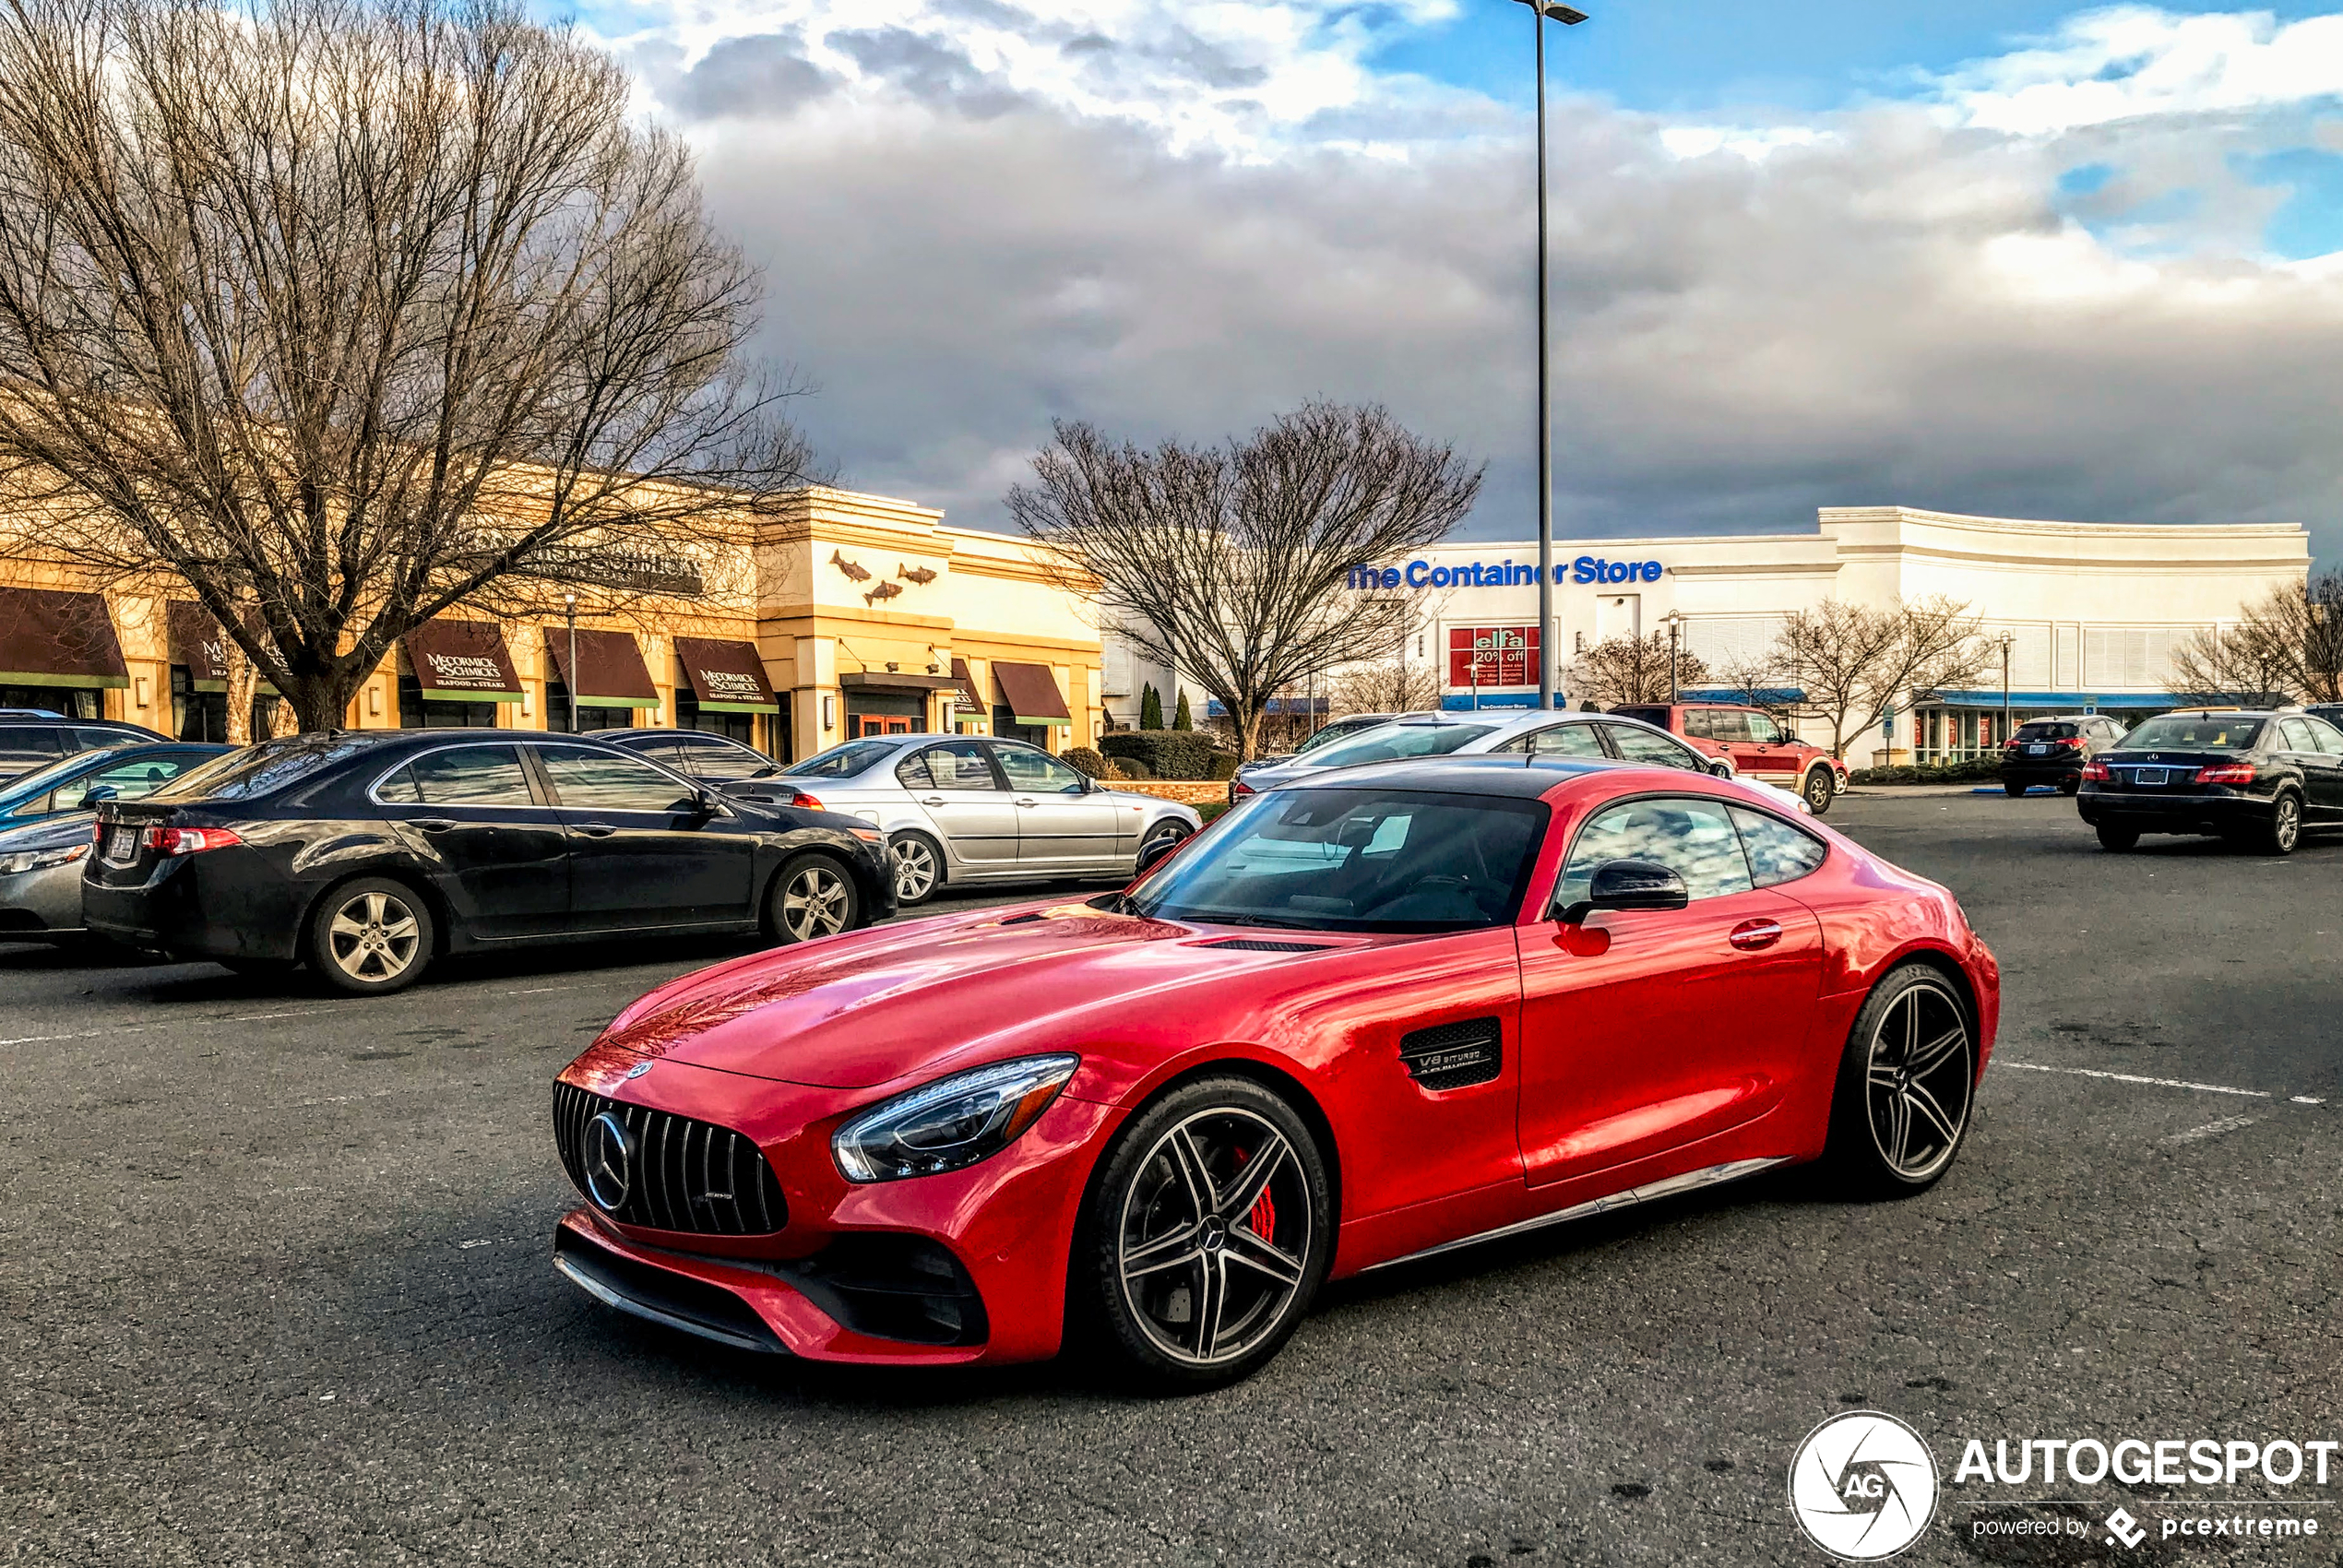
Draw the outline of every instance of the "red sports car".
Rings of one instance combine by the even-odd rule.
[[[1545,755],[1434,760],[1363,767],[1256,795],[1127,889],[1087,900],[946,914],[759,954],[680,979],[631,1004],[557,1080],[553,1114],[561,1158],[588,1201],[556,1229],[556,1266],[609,1305],[736,1347],[835,1361],[953,1363],[1049,1358],[1072,1336],[1159,1387],[1200,1387],[1244,1377],[1279,1350],[1323,1281],[1801,1161],[1827,1158],[1849,1197],[1917,1193],[1944,1174],[1959,1149],[1997,1023],[1999,968],[1948,892],[1778,806],[1779,794],[1683,772]]]

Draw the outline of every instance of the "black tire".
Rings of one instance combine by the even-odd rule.
[[[1950,1170],[1969,1128],[1976,1079],[1977,1042],[1975,1022],[1956,989],[1942,971],[1925,963],[1909,963],[1892,971],[1874,988],[1850,1030],[1834,1092],[1826,1166],[1843,1187],[1866,1199],[1907,1196],[1924,1191]]]
[[[2271,819],[2248,839],[2249,845],[2256,853],[2282,856],[2290,854],[2299,844],[2302,828],[2301,797],[2291,790],[2281,790],[2273,801]]]
[[[2096,828],[2098,839],[2103,849],[2112,852],[2126,852],[2135,848],[2141,836],[2136,830],[2103,824]]]
[[[1816,766],[1809,770],[1802,785],[1801,793],[1813,814],[1819,816],[1826,814],[1837,792],[1835,779],[1830,768]]]
[[[416,982],[429,967],[435,953],[436,927],[428,901],[410,885],[392,878],[368,876],[354,879],[331,890],[313,912],[303,944],[311,968],[328,988],[350,995],[384,995],[401,991]]]
[[[1135,861],[1135,874],[1136,866],[1145,861],[1148,851],[1160,843],[1167,841],[1177,844],[1193,836],[1193,831],[1175,818],[1159,824],[1147,834],[1140,843]]]
[[[2065,796],[2075,796],[2079,792],[2081,778],[2079,774],[2071,774],[2062,778],[2058,784],[2059,792]]]
[[[859,928],[864,922],[862,896],[848,867],[830,854],[807,850],[790,859],[776,875],[767,892],[766,921],[768,931],[779,944],[790,944]]]
[[[2013,798],[2023,797],[2027,791],[2028,786],[2020,782],[2004,779],[2003,785],[2006,795]]]
[[[912,830],[893,835],[888,841],[889,861],[895,867],[898,908],[911,909],[931,899],[948,879],[943,848],[928,835]]]
[[[1155,1393],[1200,1392],[1242,1381],[1275,1357],[1305,1315],[1331,1263],[1335,1228],[1324,1157],[1304,1122],[1288,1102],[1253,1079],[1216,1075],[1176,1086],[1124,1127],[1106,1156],[1077,1229],[1069,1277],[1070,1328],[1104,1358],[1120,1380]],[[1265,1157],[1274,1160],[1266,1176],[1248,1180],[1247,1169]],[[1200,1178],[1213,1191],[1199,1200],[1195,1183]]]

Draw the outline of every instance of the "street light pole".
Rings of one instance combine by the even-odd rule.
[[[577,694],[579,683],[577,665],[576,594],[565,593],[567,644],[566,690],[570,734],[578,734]]]
[[[1516,0],[1532,9],[1535,45],[1537,148],[1537,419],[1538,422],[1540,707],[1552,709],[1554,695],[1553,651],[1549,646],[1553,620],[1553,555],[1549,276],[1548,151],[1544,25],[1548,18],[1574,26],[1588,19],[1587,14],[1552,0]]]

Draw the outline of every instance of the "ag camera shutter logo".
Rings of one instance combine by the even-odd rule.
[[[1917,1540],[1933,1518],[1938,1498],[1939,1475],[1932,1455],[1919,1435],[1907,1424],[1877,1411],[1859,1410],[1834,1416],[1809,1432],[1793,1455],[1789,1488],[1792,1514],[1808,1538],[1826,1552],[1845,1561],[1868,1562],[1890,1557]]]

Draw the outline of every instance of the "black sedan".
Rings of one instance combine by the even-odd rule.
[[[2147,833],[2216,835],[2267,853],[2289,854],[2306,830],[2343,826],[2343,730],[2299,710],[2264,711],[2205,710],[2169,713],[2148,719],[2128,733],[2121,745],[2087,764],[2077,804],[2083,821],[2095,826],[2103,848],[2128,851]]]
[[[257,970],[307,962],[327,984],[349,993],[387,993],[415,982],[437,955],[638,933],[764,932],[786,944],[862,926],[894,911],[894,877],[875,828],[837,814],[730,801],[647,759],[589,738],[492,730],[318,733],[255,746],[197,769],[143,800],[101,804],[82,893],[89,928],[128,945]]]

